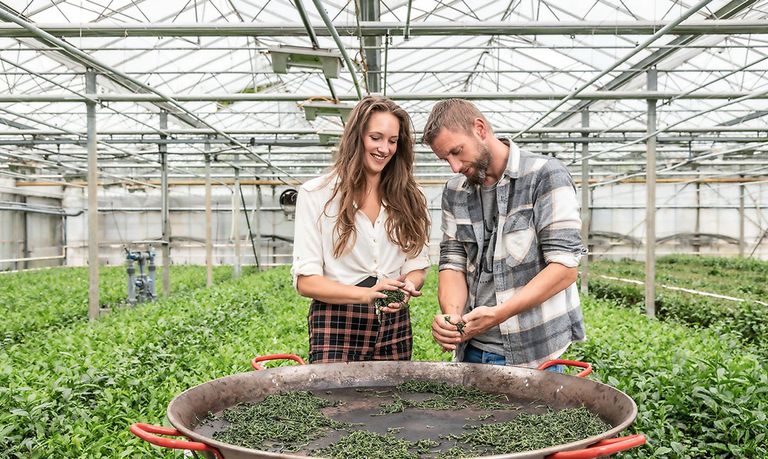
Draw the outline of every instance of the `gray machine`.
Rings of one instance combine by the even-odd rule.
[[[146,250],[131,250],[127,247],[125,248],[128,279],[128,303],[132,305],[145,302],[152,301],[156,298],[155,283],[156,268],[155,261],[155,253],[153,247],[149,246]],[[138,267],[138,275],[134,266],[134,262]]]

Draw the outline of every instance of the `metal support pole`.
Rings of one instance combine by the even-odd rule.
[[[589,232],[591,213],[589,205],[589,142],[582,143],[582,153],[581,174],[581,218],[582,222],[581,233],[582,242],[589,250]],[[581,280],[580,291],[585,296],[588,292],[589,255],[582,257],[581,266]],[[589,128],[589,109],[584,109],[581,114],[582,127]],[[589,133],[584,133],[585,138]]]
[[[391,37],[388,33],[384,38],[385,42],[384,63],[383,72],[383,76],[382,93],[385,98],[387,95],[387,86],[388,64],[388,54],[389,46],[391,41]]]
[[[645,291],[645,300],[646,312],[649,317],[655,317],[655,245],[656,235],[655,231],[656,175],[656,136],[650,136],[646,141],[646,222]],[[656,99],[648,99],[647,104],[647,131],[649,135],[656,131]],[[657,71],[655,67],[647,71],[647,84],[649,90],[655,90],[657,86]]]
[[[352,79],[353,84],[355,88],[358,99],[362,99],[362,95],[356,73],[356,70],[336,29],[326,12],[320,0],[312,0],[327,29],[333,38],[341,54]]]
[[[362,38],[365,49],[365,55],[367,67],[366,78],[367,87],[369,93],[377,93],[381,92],[381,68],[380,57],[381,36],[366,36]],[[363,21],[371,21],[378,22],[380,18],[380,4],[379,0],[364,0],[360,2],[361,16]]]
[[[306,10],[303,5],[302,0],[291,0],[298,12],[314,49],[319,48],[319,42],[316,35]],[[333,99],[337,99],[337,95],[331,79],[327,77],[325,77],[329,90]]]
[[[698,235],[701,231],[701,184],[698,180],[695,184],[696,207],[695,211],[694,234]],[[695,236],[692,242],[693,247],[693,251],[697,253],[700,252],[700,242],[698,236]],[[700,177],[700,171],[697,165],[695,168],[696,175]]]
[[[272,222],[271,231],[272,235],[278,234],[277,233],[276,213],[272,213],[271,218]],[[273,265],[277,263],[275,242],[273,237],[272,244],[272,263]],[[276,188],[273,184],[271,187],[272,193],[272,202],[277,204],[278,200],[276,193]]]
[[[739,184],[739,250],[739,257],[744,257],[745,249],[745,201],[745,186],[743,182]]]
[[[170,239],[169,200],[168,195],[169,191],[168,178],[167,151],[167,145],[164,141],[168,138],[163,133],[160,137],[159,149],[161,166],[161,208],[162,242],[163,272],[162,276],[163,295],[170,295]],[[164,131],[167,127],[168,113],[164,110],[160,110],[160,129]]]
[[[232,206],[233,218],[232,224],[234,247],[234,254],[233,277],[236,278],[240,277],[241,273],[240,227],[239,218],[240,200],[241,202],[240,189],[240,172],[238,164],[239,159],[239,155],[235,153],[234,158],[235,167],[234,172],[234,197]]]
[[[410,30],[411,18],[412,4],[412,0],[408,0],[407,7],[407,12],[406,21],[404,29],[404,40],[409,40],[410,38]]]
[[[96,102],[86,102],[87,116],[88,186],[88,253],[89,275],[89,303],[88,314],[89,320],[94,320],[98,317],[100,308],[99,299],[99,250],[98,197],[98,172],[96,122]],[[96,95],[96,75],[90,67],[85,73],[86,93]]]
[[[22,261],[16,263],[16,269],[28,269],[30,266],[28,259],[31,257],[29,246],[29,230],[28,225],[29,214],[28,212],[24,212],[21,217],[21,221],[22,251]],[[21,196],[21,203],[26,204],[27,200],[27,196]]]
[[[211,203],[212,199],[211,194],[211,171],[210,142],[206,142],[204,147],[205,155],[205,240],[206,254],[205,258],[206,262],[206,285],[210,288],[213,284],[212,253],[212,214]]]
[[[254,218],[255,238],[256,250],[259,258],[257,261],[257,265],[261,259],[261,213],[262,205],[261,186],[256,184],[256,197]]]

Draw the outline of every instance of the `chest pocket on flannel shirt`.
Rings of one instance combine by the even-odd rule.
[[[524,209],[509,216],[504,223],[503,230],[502,240],[507,253],[506,261],[508,265],[514,266],[535,255],[536,251],[532,250],[532,246],[536,240],[536,233],[533,218],[533,213],[532,209]]]

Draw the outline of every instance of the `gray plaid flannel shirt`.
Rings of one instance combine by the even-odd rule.
[[[493,256],[493,271],[497,305],[503,303],[529,282],[550,263],[559,263],[568,267],[576,267],[585,251],[580,235],[581,223],[574,183],[568,171],[558,159],[523,151],[511,142],[507,168],[497,184],[497,200],[499,215],[495,248]],[[508,364],[533,367],[547,360],[559,357],[573,341],[582,341],[586,338],[576,282],[543,303],[508,319],[499,325]],[[440,245],[439,269],[457,270],[466,274],[469,295],[463,313],[474,308],[484,240],[484,232],[479,187],[470,185],[462,174],[448,180],[442,195],[442,223],[443,239]],[[463,343],[457,350],[456,358],[460,361],[467,343]]]

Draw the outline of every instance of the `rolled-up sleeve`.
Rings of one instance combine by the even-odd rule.
[[[440,246],[439,270],[449,269],[462,272],[466,272],[466,268],[467,256],[464,244],[456,239],[456,234],[457,226],[451,203],[449,196],[450,193],[447,185],[443,192],[441,206],[441,228],[443,236]]]
[[[313,195],[303,188],[299,189],[297,200],[294,226],[295,230],[294,235],[293,263],[291,270],[294,288],[297,287],[298,275],[323,275],[323,252],[320,221],[319,217],[323,209],[323,203],[314,202]]]
[[[569,267],[577,267],[582,257],[586,252],[581,239],[581,222],[579,206],[573,181],[571,175],[560,161],[554,159],[547,162],[539,171],[539,175],[534,192],[534,212],[536,216],[536,228],[542,252],[547,263],[557,263]]]
[[[406,274],[412,271],[416,270],[427,269],[430,265],[428,250],[428,245],[425,245],[420,253],[416,257],[412,258],[407,258],[401,270],[401,274]]]

